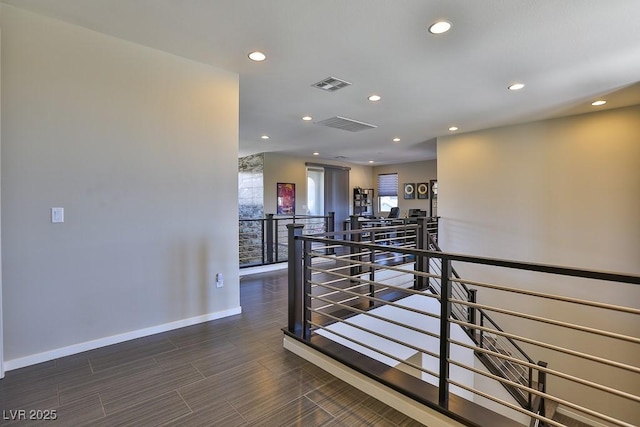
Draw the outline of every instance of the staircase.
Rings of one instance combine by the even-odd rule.
[[[492,374],[523,386],[536,389],[538,385],[533,379],[533,368],[522,363],[534,364],[535,363],[520,347],[514,340],[500,335],[494,334],[468,326],[460,325],[474,342],[481,350],[476,351],[476,356]],[[451,314],[457,320],[504,332],[484,310],[463,304],[457,303],[452,303]],[[476,291],[468,288],[465,284],[459,281],[460,277],[453,267],[451,283],[452,299],[476,303]],[[515,400],[524,408],[529,410],[533,409],[533,395],[513,385],[500,382]],[[441,295],[440,278],[429,278],[428,289],[435,294]],[[429,272],[435,274],[441,274],[441,264],[439,259],[432,258],[429,262]],[[428,250],[442,252],[433,236],[429,234]]]
[[[339,233],[342,239],[334,239],[338,234],[304,236],[300,226],[290,225],[288,336],[365,375],[373,381],[398,391],[411,399],[452,417],[468,420],[475,425],[502,425],[503,417],[530,427],[571,425],[578,426],[577,421],[604,420],[607,424],[631,427],[640,396],[630,393],[626,386],[627,376],[640,374],[638,366],[621,357],[612,359],[603,356],[610,341],[625,357],[638,349],[640,338],[623,328],[638,321],[640,310],[634,306],[612,304],[595,291],[591,300],[544,292],[528,283],[548,280],[551,273],[560,284],[567,278],[624,289],[626,298],[629,284],[640,286],[640,276],[449,253],[441,251],[422,218],[416,224],[372,225],[365,230],[364,224],[354,222],[350,230]],[[508,319],[526,319],[527,325],[543,324],[547,327],[559,327],[597,337],[595,351],[575,349],[560,329],[547,342],[538,329],[519,328],[517,334],[503,331],[494,320],[499,320],[515,332],[515,326]],[[477,265],[498,276],[507,269],[532,275],[517,286],[483,283],[483,275],[475,275],[472,268],[461,277],[454,268],[463,265]],[[538,316],[534,307],[548,300],[577,307],[574,316],[559,319]],[[615,320],[620,329],[581,323],[585,307],[592,309],[595,322],[603,312],[631,319],[632,323]],[[536,363],[520,346],[526,342],[527,350],[564,357],[550,369],[541,362]],[[559,395],[548,389],[545,375],[572,382],[570,392]],[[603,366],[620,378],[619,385],[601,384]],[[524,295],[522,303],[535,301],[521,312],[509,296]],[[575,417],[571,424],[566,423],[566,414]],[[366,339],[352,336],[357,329]],[[491,422],[475,422],[486,415]],[[333,255],[325,253],[328,248],[336,248]],[[554,410],[553,402],[560,404],[559,413]],[[409,369],[389,369],[399,364]],[[628,293],[635,302],[636,293]]]

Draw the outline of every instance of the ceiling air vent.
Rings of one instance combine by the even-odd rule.
[[[317,122],[317,124],[353,132],[356,132],[368,129],[373,129],[377,127],[377,126],[370,124],[346,118],[338,116],[330,118]]]
[[[329,77],[325,79],[312,85],[312,86],[326,91],[333,92],[343,88],[352,85],[348,82],[334,77]]]

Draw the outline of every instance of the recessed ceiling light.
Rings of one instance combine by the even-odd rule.
[[[509,86],[508,87],[509,90],[515,91],[523,89],[525,86],[525,84],[521,83],[515,83]]]
[[[372,164],[375,162],[373,160],[369,160],[369,163]]]
[[[250,59],[256,62],[260,62],[265,60],[266,59],[266,55],[263,53],[259,51],[255,51],[248,54],[249,59]]]
[[[267,135],[263,135],[262,134],[261,139],[265,140],[269,139],[269,136]]]
[[[451,23],[446,21],[438,21],[430,26],[429,28],[429,32],[433,34],[441,34],[446,32],[450,30],[451,26]]]
[[[314,152],[313,154],[314,156],[318,156],[319,154],[319,152]]]
[[[452,126],[447,129],[450,131],[457,131],[459,128],[455,126]]]
[[[401,139],[397,137],[395,138],[393,138],[393,142],[400,142]]]
[[[312,119],[312,117],[310,116],[306,116],[302,117],[302,120],[305,121],[311,121]]]
[[[599,100],[592,102],[591,106],[600,106],[606,104],[606,101],[604,100]]]
[[[378,95],[372,95],[368,97],[368,100],[375,102],[376,101],[378,101],[382,98]]]

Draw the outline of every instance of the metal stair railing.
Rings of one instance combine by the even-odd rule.
[[[304,224],[304,234],[317,234],[325,232],[333,232],[335,227],[335,212],[329,212],[326,216],[308,215],[275,215],[271,213],[264,214],[264,218],[239,218],[239,268],[260,266],[286,262],[288,255],[288,247],[287,224]]]
[[[531,357],[513,340],[502,335],[492,334],[481,329],[477,331],[470,327],[461,325],[470,338],[481,348],[489,350],[491,352],[475,352],[478,358],[492,374],[499,376],[527,387],[534,388],[533,375],[533,368],[517,363],[513,359],[521,360],[530,364],[535,363]],[[479,319],[479,323],[482,328],[488,324],[493,329],[503,332],[505,331],[483,310],[459,303],[452,303],[451,312],[455,319],[473,324]],[[450,283],[453,300],[467,301],[472,303],[476,303],[476,290],[468,287],[457,279],[462,278],[452,266],[451,273],[452,277]],[[533,405],[533,395],[503,382],[502,384],[523,408],[531,409]],[[430,271],[440,275],[442,271],[440,259],[432,258],[428,261]],[[430,278],[427,286],[437,295],[441,295],[440,279]],[[443,252],[430,232],[428,235],[428,251]],[[502,358],[498,354],[510,357]]]
[[[419,222],[398,227],[377,227],[303,236],[302,224],[289,224],[289,262],[288,323],[284,337],[309,347],[419,402],[459,420],[473,420],[469,425],[501,425],[506,410],[513,419],[523,414],[529,419],[518,418],[517,423],[533,426],[563,427],[553,416],[556,407],[622,427],[633,427],[634,411],[640,399],[636,392],[628,389],[625,381],[640,376],[640,366],[627,360],[629,354],[637,354],[640,338],[624,329],[638,320],[640,308],[612,303],[594,292],[592,299],[548,293],[522,287],[480,281],[482,275],[460,276],[452,272],[451,262],[526,272],[534,276],[552,277],[560,283],[568,279],[586,285],[604,283],[633,295],[627,284],[640,286],[640,276],[442,252],[434,239],[428,237],[427,228]],[[527,326],[514,333],[503,331],[486,313],[498,313],[505,318],[530,322],[545,328],[558,327],[593,338],[596,344],[604,340],[620,349],[615,360],[601,352],[606,350],[597,345],[586,350],[559,336],[549,340],[539,337]],[[558,319],[518,311],[506,294],[591,309],[633,319],[616,322],[617,328],[612,330],[609,324],[601,325],[599,315],[583,325],[582,310],[563,310],[564,316]],[[485,387],[490,382],[469,380],[469,375],[501,382],[505,388],[522,389],[526,404],[502,397],[506,392]],[[523,343],[561,361],[551,370],[544,362],[532,363],[516,343]],[[493,304],[476,301],[476,291],[467,287],[492,289],[500,295]],[[545,374],[553,381],[564,381],[572,388],[570,393],[546,390]],[[612,383],[602,383],[602,369],[613,370]],[[472,350],[464,360],[451,352],[451,348]],[[405,232],[417,231],[415,241],[404,245]],[[528,368],[539,374],[535,382],[525,373]],[[422,355],[420,361],[411,357],[413,350]],[[455,412],[450,408],[449,399],[455,399]],[[479,366],[481,358],[485,359],[485,366]],[[487,418],[478,424],[478,416]],[[360,331],[356,337],[353,327]]]

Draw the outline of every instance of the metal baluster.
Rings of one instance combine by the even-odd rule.
[[[476,323],[476,307],[467,307],[468,311],[468,323],[475,325]],[[477,303],[477,289],[469,289],[468,296],[468,301],[472,303]],[[477,340],[475,329],[470,329],[470,334],[475,343]]]
[[[266,253],[267,263],[274,263],[274,214],[268,213],[266,216]]]
[[[451,315],[451,284],[449,278],[451,267],[451,261],[447,259],[442,259],[441,290],[440,338],[439,380],[439,405],[447,410],[449,399],[449,364],[448,360],[450,353],[450,345],[449,341],[450,333],[450,324],[449,319]]]
[[[542,393],[546,393],[546,371],[538,370],[538,390],[542,392]],[[543,396],[540,396],[540,402],[539,415],[546,417],[546,413],[545,400]],[[543,368],[547,368],[547,362],[542,361],[538,361],[538,365]],[[541,426],[545,425],[542,422],[540,425]]]
[[[311,319],[311,288],[310,284],[311,278],[311,272],[310,268],[311,264],[311,242],[306,240],[305,239],[303,246],[304,246],[303,259],[303,280],[302,289],[303,293],[302,298],[302,336],[304,340],[310,340],[310,326],[309,322]]]
[[[302,237],[302,230],[304,226],[301,224],[288,224],[288,277],[288,331],[299,336],[302,334],[303,308],[303,299],[301,294],[303,291],[303,267],[302,263],[303,243],[301,239],[295,237]]]

